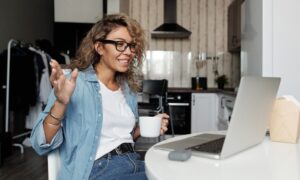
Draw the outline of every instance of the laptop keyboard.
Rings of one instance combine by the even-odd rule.
[[[190,149],[198,151],[206,152],[211,153],[220,153],[222,149],[224,143],[225,137],[218,139],[205,143],[199,145],[193,146],[188,149]]]

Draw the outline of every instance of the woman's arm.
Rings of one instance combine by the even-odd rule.
[[[67,105],[65,105],[57,101],[55,101],[55,102],[49,113],[43,122],[43,126],[45,134],[46,142],[48,144],[50,143],[52,139],[55,135],[61,126],[61,121],[63,118]]]
[[[50,143],[52,139],[60,128],[61,126],[61,120],[63,119],[67,106],[74,91],[76,85],[76,81],[78,74],[78,70],[76,69],[72,71],[70,79],[67,79],[61,67],[57,61],[53,60],[51,60],[50,65],[52,69],[52,72],[50,78],[51,84],[52,84],[56,100],[49,113],[46,117],[43,122],[43,126],[45,134],[46,139],[46,143]]]

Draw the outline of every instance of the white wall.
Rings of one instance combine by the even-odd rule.
[[[120,12],[120,0],[108,0],[107,3],[107,14],[111,14]]]
[[[55,0],[54,2],[55,22],[65,22],[86,23],[94,23],[101,19],[103,15],[103,4],[102,0]]]
[[[250,1],[245,1],[242,11],[245,17],[242,20],[242,31],[243,36],[242,43],[241,66],[242,75],[251,75],[268,76],[281,77],[282,79],[278,94],[279,96],[288,94],[295,96],[300,102],[300,32],[300,25],[299,21],[300,13],[299,9],[300,5],[300,0],[288,0],[284,1],[280,0],[252,0]],[[245,31],[245,26],[251,24],[253,28],[251,31]],[[247,10],[251,10],[248,13]]]
[[[274,76],[278,76],[282,77],[281,87],[278,94],[289,94],[294,95],[300,102],[300,25],[299,21],[300,17],[300,0],[284,0],[286,1],[278,0],[273,0],[273,66],[273,70]]]

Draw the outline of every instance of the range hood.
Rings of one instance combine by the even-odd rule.
[[[189,38],[191,32],[183,27],[177,24],[176,19],[176,0],[164,0],[164,23],[155,29],[151,32],[151,37],[154,38]]]

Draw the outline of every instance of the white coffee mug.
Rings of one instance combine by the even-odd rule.
[[[152,116],[154,117],[148,116],[142,116],[140,117],[139,118],[139,123],[141,135],[143,137],[158,137],[160,135],[161,121],[161,117],[159,116]]]

